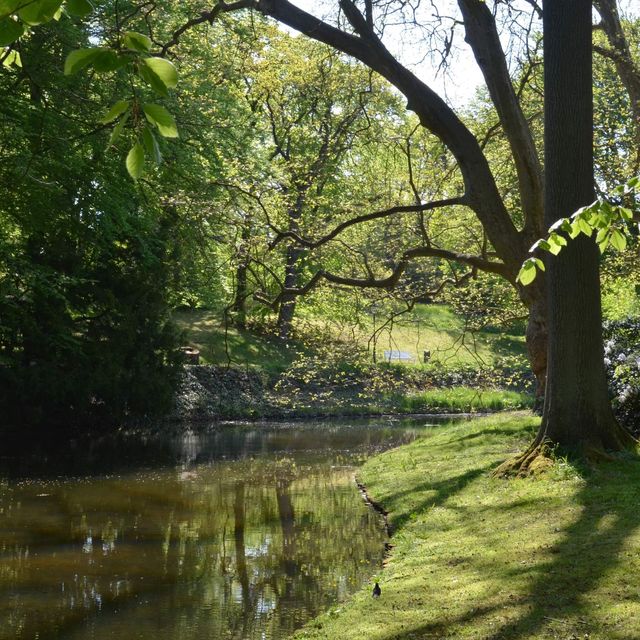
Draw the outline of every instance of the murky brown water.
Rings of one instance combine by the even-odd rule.
[[[5,460],[0,488],[0,638],[111,639],[281,639],[358,588],[381,566],[385,535],[379,516],[365,505],[353,482],[354,470],[370,452],[412,439],[426,422],[312,423],[220,427],[204,435],[175,438],[108,440],[89,450],[79,447],[54,455]]]

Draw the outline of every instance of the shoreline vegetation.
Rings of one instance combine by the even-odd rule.
[[[325,381],[308,381],[301,385],[292,383],[281,377],[273,378],[253,370],[209,365],[185,365],[174,409],[163,421],[170,423],[336,417],[359,417],[393,415],[484,413],[531,408],[535,399],[531,394],[519,391],[464,384],[457,386],[442,386],[428,377],[410,379],[397,373],[397,368],[373,369],[363,375],[353,374],[349,378],[338,371],[339,384],[331,384]]]
[[[640,569],[640,519],[636,498],[640,489],[640,466],[635,454],[622,455],[592,468],[555,454],[545,473],[532,478],[506,480],[493,477],[491,471],[529,442],[540,420],[526,412],[512,412],[436,427],[413,442],[372,457],[359,470],[357,479],[371,501],[387,513],[392,549],[381,572],[374,577],[383,590],[380,598],[371,598],[372,581],[346,602],[339,603],[295,633],[295,640],[366,640],[465,638],[489,640],[550,639],[628,640],[637,636],[640,612],[636,575]]]
[[[420,305],[412,319],[396,323],[385,338],[378,336],[376,364],[372,351],[370,326],[339,330],[308,319],[296,326],[296,337],[286,342],[273,337],[273,328],[257,325],[250,330],[221,325],[219,316],[208,310],[177,311],[175,317],[189,345],[200,352],[200,365],[184,365],[174,409],[166,418],[170,421],[253,420],[287,418],[336,417],[432,413],[480,413],[533,407],[533,378],[526,361],[522,326],[512,335],[502,336],[489,328],[471,333],[447,305]],[[409,363],[379,361],[389,349],[412,357]]]

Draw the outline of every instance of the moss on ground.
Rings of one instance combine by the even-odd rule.
[[[395,548],[379,578],[383,596],[372,599],[371,585],[300,630],[297,639],[386,640],[405,638],[471,638],[479,640],[549,639],[630,640],[640,637],[640,509],[640,463],[631,455],[587,469],[566,459],[556,459],[552,469],[537,478],[506,480],[491,477],[491,471],[503,460],[528,443],[538,425],[538,419],[524,414],[507,414],[439,428],[411,444],[376,456],[367,462],[358,474],[373,499],[388,509]]]

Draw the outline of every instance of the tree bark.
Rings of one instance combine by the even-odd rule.
[[[278,337],[284,341],[290,337],[296,305],[297,296],[285,293],[282,297],[278,313],[277,326]],[[300,247],[291,244],[287,248],[285,266],[284,290],[295,289],[298,285],[298,277],[299,261],[303,251]],[[289,232],[299,234],[301,217],[306,198],[307,187],[299,190],[294,205],[288,211]]]
[[[505,134],[511,149],[518,177],[520,198],[525,220],[524,233],[534,241],[542,235],[543,208],[543,176],[531,129],[523,113],[517,96],[513,86],[504,51],[501,44],[494,16],[484,0],[457,0],[463,16],[466,42],[470,45],[477,63],[482,73]]]
[[[297,296],[290,294],[284,294],[281,301],[278,313],[277,326],[278,337],[284,341],[290,338],[293,320],[295,314],[296,302]],[[288,245],[286,255],[284,285],[285,289],[296,288],[298,284],[298,261],[302,250],[292,245]]]
[[[349,0],[341,0],[340,6],[358,35],[353,35],[334,27],[302,10],[286,0],[257,0],[256,7],[259,11],[318,41],[323,42],[359,60],[385,78],[407,98],[408,108],[416,113],[422,125],[439,138],[449,149],[457,160],[464,181],[467,203],[478,217],[499,257],[506,265],[514,281],[528,249],[526,242],[511,219],[499,192],[488,162],[476,138],[440,96],[408,69],[398,62],[375,34],[353,2]]]
[[[235,288],[236,290],[232,310],[235,315],[235,324],[241,328],[246,328],[246,302],[248,295],[248,274],[249,252],[249,243],[251,235],[251,221],[248,216],[243,222],[241,232],[241,244],[238,251],[238,255],[239,261],[236,268]]]
[[[530,364],[536,380],[536,393],[535,408],[536,412],[542,412],[546,386],[547,366],[548,329],[547,320],[548,315],[547,304],[547,299],[544,274],[540,274],[532,284],[526,287],[520,287],[519,291],[521,299],[529,311],[526,333],[526,341]]]
[[[604,455],[606,451],[618,451],[633,443],[632,437],[617,424],[609,400],[604,368],[598,250],[594,239],[582,235],[569,243],[558,256],[547,259],[547,280],[549,341],[547,380],[543,418],[537,437],[532,446],[515,464],[515,470],[525,473],[547,443],[590,457]],[[543,11],[545,54],[545,223],[549,225],[594,200],[593,152],[592,134],[593,126],[591,39],[591,3],[587,0],[546,0]]]

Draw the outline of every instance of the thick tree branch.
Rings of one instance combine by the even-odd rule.
[[[182,35],[187,31],[194,27],[204,23],[211,23],[222,13],[246,9],[255,6],[255,0],[240,0],[230,3],[220,0],[210,11],[204,11],[197,17],[191,19],[179,27],[172,35],[171,39],[161,47],[160,55],[164,56],[170,49],[178,44]]]
[[[366,20],[358,10],[351,15],[352,23],[359,25],[360,36],[353,35],[332,26],[302,10],[286,0],[256,0],[255,6],[261,12],[312,38],[322,42],[358,59],[384,77],[403,93],[408,101],[408,108],[416,112],[422,124],[439,138],[450,149],[457,161],[463,177],[469,205],[474,211],[487,231],[491,241],[503,261],[508,264],[512,272],[516,273],[528,248],[518,232],[506,209],[498,191],[493,175],[476,139],[448,105],[434,91],[398,62],[373,32],[367,30]],[[353,4],[344,0],[345,6]]]
[[[525,118],[512,83],[504,52],[499,37],[495,20],[484,0],[457,0],[464,19],[465,39],[470,45],[484,78],[512,152],[517,172],[521,199],[525,220],[525,235],[530,238],[538,237],[542,230],[543,212],[543,185],[542,170],[530,128]]]
[[[301,296],[305,295],[317,287],[323,281],[338,285],[352,287],[382,289],[393,289],[397,284],[411,262],[417,258],[434,257],[453,261],[471,266],[473,271],[478,270],[495,273],[507,278],[507,270],[504,264],[486,260],[481,257],[433,247],[417,247],[405,251],[389,276],[379,279],[373,277],[361,278],[342,276],[323,270],[316,272],[306,284],[300,287],[292,288],[283,288],[275,300],[271,300],[263,294],[257,293],[255,298],[271,306],[278,304],[280,300],[294,296]]]
[[[361,215],[350,219],[338,225],[331,231],[317,240],[310,240],[290,231],[278,232],[277,236],[270,245],[271,250],[286,238],[294,240],[298,245],[313,249],[325,244],[335,238],[345,230],[355,225],[387,217],[398,214],[407,213],[423,212],[447,206],[462,205],[467,204],[465,196],[412,205],[399,205],[390,208]]]

